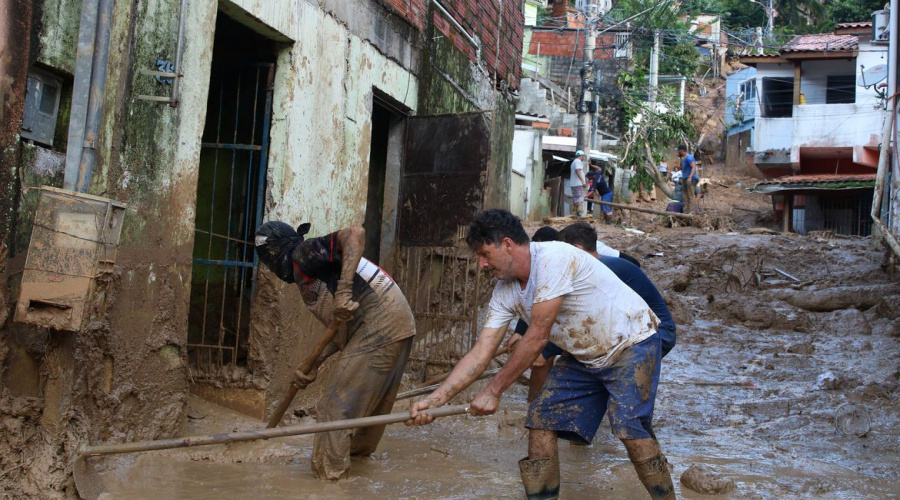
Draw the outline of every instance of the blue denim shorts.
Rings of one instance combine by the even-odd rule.
[[[588,368],[568,354],[562,355],[553,367],[540,393],[530,406],[525,426],[530,429],[556,431],[561,438],[587,444],[591,442],[606,411],[614,434],[618,439],[634,439],[653,438],[652,419],[660,371],[661,343],[659,334],[655,334],[647,339],[623,351],[613,366],[596,369]]]

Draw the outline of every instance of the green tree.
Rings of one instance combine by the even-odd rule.
[[[872,12],[883,9],[885,5],[885,0],[832,0],[828,2],[828,19],[831,25],[838,23],[866,21],[871,20]]]

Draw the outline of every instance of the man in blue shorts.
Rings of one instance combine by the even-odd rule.
[[[441,406],[474,382],[483,372],[504,337],[510,321],[522,317],[530,326],[503,368],[470,403],[470,414],[485,415],[496,412],[503,392],[536,360],[550,340],[564,351],[537,398],[530,405],[526,425],[529,430],[528,456],[518,463],[528,499],[557,499],[559,490],[558,437],[585,443],[592,439],[605,412],[609,418],[615,435],[621,439],[643,485],[653,499],[674,499],[674,490],[667,463],[652,432],[652,418],[660,367],[661,345],[658,329],[659,320],[644,301],[595,258],[570,245],[560,242],[531,243],[518,218],[503,210],[489,210],[478,215],[470,225],[466,241],[478,257],[479,266],[499,280],[493,291],[486,322],[475,344],[434,392],[411,406],[409,425],[425,425],[434,419],[420,410]]]

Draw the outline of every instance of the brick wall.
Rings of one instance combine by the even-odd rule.
[[[398,14],[420,30],[424,30],[427,11],[427,7],[430,0],[380,0],[385,4],[394,10]]]
[[[497,82],[507,81],[513,89],[518,88],[521,75],[521,54],[523,45],[524,15],[520,0],[441,0],[441,4],[464,28],[466,32],[479,38],[482,45],[482,64]],[[431,0],[378,0],[384,5],[420,30],[424,32],[429,8],[432,13],[432,21],[437,32],[433,36],[443,36],[452,41],[454,46],[465,54],[474,62],[476,58],[476,51],[473,45],[437,8],[430,5]]]
[[[534,29],[528,53],[532,55],[563,57],[573,57],[573,52],[578,60],[582,57],[584,42],[583,32],[571,30],[563,31],[542,30]],[[595,44],[594,60],[613,59],[615,48],[615,32],[606,32],[597,36]]]
[[[512,0],[442,0],[442,4],[470,35],[474,34],[481,42],[481,54],[483,65],[497,82],[508,81],[511,88],[518,88],[521,75],[521,53],[523,44],[524,16],[520,1]],[[476,60],[476,51],[473,44],[435,7],[431,16],[436,30],[435,36],[443,36],[451,40],[456,48],[466,54],[472,62]]]

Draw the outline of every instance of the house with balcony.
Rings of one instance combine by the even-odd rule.
[[[834,33],[796,36],[776,53],[745,56],[740,61],[756,71],[738,72],[729,82],[729,135],[750,134],[748,145],[755,165],[765,178],[754,190],[772,195],[776,214],[786,231],[806,232],[816,230],[829,230],[840,234],[869,235],[871,226],[869,217],[883,123],[887,115],[884,81],[888,54],[887,40],[873,40],[872,22],[838,24]]]

